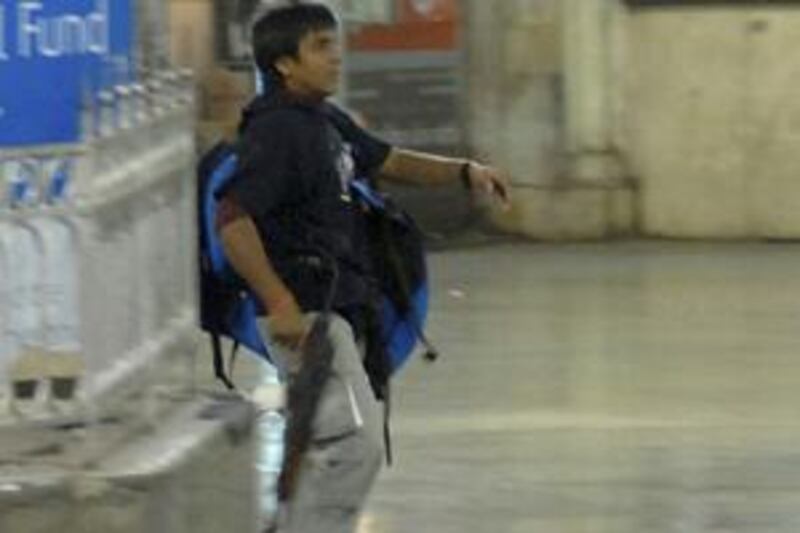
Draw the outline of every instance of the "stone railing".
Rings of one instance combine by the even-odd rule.
[[[0,170],[6,194],[0,196],[0,425],[63,417],[103,417],[117,405],[148,411],[132,401],[152,402],[152,392],[168,382],[170,388],[191,386],[192,372],[169,372],[175,366],[160,364],[171,358],[191,364],[195,335],[195,272],[194,111],[192,81],[187,74],[172,72],[149,78],[148,82],[103,91],[84,112],[84,142],[75,146],[0,151]]]

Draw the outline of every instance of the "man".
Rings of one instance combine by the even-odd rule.
[[[263,323],[264,334],[281,373],[290,379],[303,365],[301,350],[314,314],[324,310],[327,294],[332,296],[333,317],[328,334],[334,349],[333,368],[314,421],[312,446],[302,464],[292,498],[286,502],[280,531],[295,533],[353,533],[359,512],[382,462],[382,426],[379,406],[364,370],[361,351],[369,339],[368,315],[374,296],[363,239],[362,215],[349,193],[349,183],[357,175],[423,185],[445,184],[459,181],[508,203],[506,181],[497,170],[473,162],[441,157],[394,148],[360,128],[340,110],[325,101],[338,87],[341,64],[335,15],[322,4],[303,4],[273,9],[257,21],[253,30],[253,50],[256,64],[272,90],[254,99],[244,112],[240,140],[240,167],[221,201],[217,219],[228,260],[261,301],[268,317]]]

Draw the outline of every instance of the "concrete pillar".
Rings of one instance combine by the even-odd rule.
[[[612,24],[616,2],[607,0],[563,0],[561,4],[563,11],[563,64],[565,108],[565,144],[568,160],[568,179],[603,187],[619,183],[623,173],[613,141],[613,92],[612,65],[615,51]]]
[[[502,2],[497,4],[483,0],[469,0],[465,12],[465,39],[468,61],[466,72],[466,82],[469,89],[468,98],[468,141],[474,153],[480,157],[490,159],[497,164],[510,165],[507,128],[504,127],[505,119],[503,94],[504,68],[501,31],[506,5]]]
[[[154,70],[166,67],[169,63],[170,52],[169,41],[169,16],[168,3],[161,0],[135,0],[135,18],[137,26],[138,52],[137,62],[138,66],[147,70]]]

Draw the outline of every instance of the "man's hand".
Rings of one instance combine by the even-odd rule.
[[[295,352],[299,352],[302,348],[304,342],[310,328],[308,323],[302,311],[294,298],[291,294],[288,294],[276,304],[268,306],[269,314],[267,321],[270,334],[274,341]]]
[[[511,199],[509,181],[503,173],[497,169],[475,162],[470,162],[467,167],[469,182],[473,191],[478,189],[490,197],[496,198],[504,209],[509,209]]]
[[[223,208],[229,219],[221,226],[220,233],[225,253],[236,272],[244,279],[251,290],[255,292],[269,314],[268,327],[273,340],[291,350],[298,351],[302,346],[302,342],[309,328],[294,296],[276,273],[270,261],[254,221],[249,215],[244,214],[234,198],[227,197],[227,208]]]

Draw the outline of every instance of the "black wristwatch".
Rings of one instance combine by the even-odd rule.
[[[472,162],[468,160],[461,164],[459,173],[460,179],[465,190],[470,192],[472,189],[472,184],[470,175]]]

